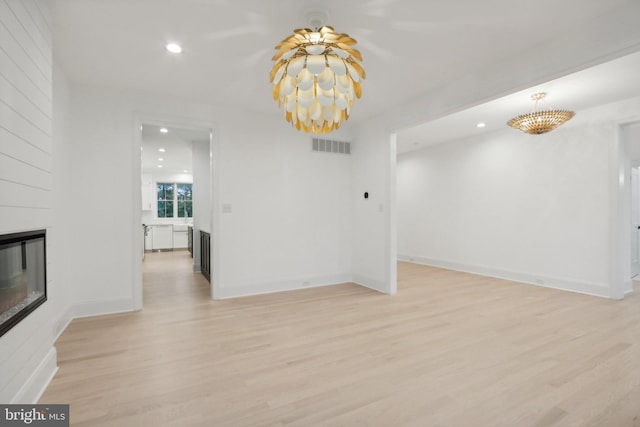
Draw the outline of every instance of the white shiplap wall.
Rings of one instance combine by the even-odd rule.
[[[47,228],[48,288],[52,286],[51,267],[52,241],[51,237],[52,219],[52,47],[51,24],[46,2],[38,0],[0,0],[0,234]],[[56,368],[55,350],[53,346],[53,315],[50,300],[0,338],[0,403],[14,402],[29,403],[36,400]]]
[[[41,4],[35,1],[1,0],[0,5],[0,233],[50,226],[52,149],[51,123],[52,119],[52,76],[51,31]]]

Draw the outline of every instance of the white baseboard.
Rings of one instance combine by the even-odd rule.
[[[263,282],[247,284],[224,284],[216,288],[216,299],[228,299],[240,297],[264,294],[287,291],[305,289],[316,287],[336,285],[353,282],[351,275],[333,275],[331,276],[326,276],[310,279],[294,279],[272,282]]]
[[[135,304],[133,298],[113,298],[111,299],[79,302],[73,304],[73,317],[76,318],[87,317],[135,311]]]
[[[386,294],[390,294],[388,291],[389,285],[385,282],[362,275],[354,274],[352,279],[354,283],[359,285],[373,290],[379,292]]]
[[[58,369],[57,365],[56,350],[53,346],[47,353],[43,359],[34,370],[31,375],[13,398],[11,403],[18,404],[36,404],[55,375]]]
[[[72,305],[70,305],[63,310],[62,309],[62,314],[59,318],[59,320],[55,323],[53,333],[54,339],[54,343],[58,339],[74,318],[73,313],[73,309]]]
[[[466,264],[453,261],[435,259],[417,256],[403,254],[398,256],[398,260],[464,272],[503,279],[528,284],[561,290],[568,291],[601,297],[610,298],[609,287],[605,284],[595,283],[563,278],[548,276],[540,274],[524,273],[495,268]]]

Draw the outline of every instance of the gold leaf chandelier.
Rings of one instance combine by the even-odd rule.
[[[318,26],[315,31],[308,28],[294,30],[293,34],[286,38],[274,48],[278,51],[272,58],[275,62],[270,74],[270,80],[273,84],[273,97],[284,110],[286,120],[299,130],[315,133],[327,133],[339,128],[343,121],[347,120],[355,98],[360,98],[362,93],[360,82],[366,77],[365,71],[359,63],[362,59],[360,52],[353,47],[358,42],[346,34],[336,33],[331,26]]]
[[[549,132],[571,119],[575,114],[575,112],[566,110],[549,110],[537,111],[537,106],[539,101],[544,99],[546,93],[542,92],[534,94],[531,98],[535,101],[533,112],[515,117],[507,122],[507,125],[520,130],[528,134],[541,134]]]

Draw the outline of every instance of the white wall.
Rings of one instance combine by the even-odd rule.
[[[392,142],[392,134],[383,126],[372,122],[359,127],[352,147],[353,161],[352,177],[353,181],[353,216],[352,220],[353,234],[353,281],[359,284],[389,294],[396,293],[396,262],[395,231],[396,227],[395,210],[395,138]],[[363,198],[366,191],[369,195],[368,199]]]
[[[134,173],[138,155],[135,148],[134,118],[139,112],[147,117],[169,118],[214,123],[218,149],[219,198],[211,209],[220,213],[218,231],[212,230],[220,250],[213,272],[219,298],[349,281],[351,277],[351,157],[310,152],[310,136],[294,131],[278,114],[263,116],[229,109],[189,104],[144,94],[72,85],[70,101],[71,117],[71,141],[74,160],[69,175],[82,178],[73,180],[70,191],[82,195],[70,205],[71,212],[81,212],[75,223],[79,229],[90,229],[92,233],[78,233],[72,237],[77,267],[74,273],[74,307],[77,315],[89,315],[134,309],[135,305],[133,290],[138,250],[134,246],[134,240],[142,237],[132,220],[139,212],[133,202],[140,186]],[[231,204],[233,213],[221,213],[221,204]],[[114,180],[114,170],[118,172],[118,180]]]
[[[123,115],[129,121],[133,120],[132,112],[120,107],[117,96],[105,97],[101,103],[85,95],[72,84],[70,88],[70,130],[71,166],[66,172],[70,180],[69,191],[77,196],[69,204],[67,209],[74,218],[75,225],[80,232],[72,234],[69,238],[76,264],[72,273],[74,316],[133,310],[134,306],[132,284],[134,255],[132,249],[134,234],[139,235],[139,227],[134,230],[131,223],[133,202],[133,127],[118,122]]]
[[[185,173],[170,173],[152,172],[150,173],[145,173],[146,175],[150,175],[154,183],[161,182],[189,183],[193,183],[193,175]]]
[[[251,116],[251,127],[243,117],[235,117],[221,132],[219,152],[216,160],[220,172],[218,186],[220,200],[214,202],[214,208],[220,211],[223,204],[231,205],[232,213],[221,213],[219,231],[213,230],[213,239],[219,239],[220,250],[218,265],[215,259],[213,268],[219,268],[220,286],[214,290],[216,298],[351,281],[351,156],[327,153],[311,152],[310,135],[296,131],[278,114],[273,116]],[[331,136],[338,140],[347,138],[337,133]]]
[[[636,122],[625,127],[624,132],[625,132],[624,136],[626,143],[628,146],[628,153],[630,161],[632,167],[636,167],[640,166],[640,122]]]
[[[609,285],[609,188],[610,182],[609,151],[615,136],[616,120],[640,108],[637,99],[580,112],[565,126],[545,135],[530,136],[509,128],[469,139],[442,144],[399,156],[397,168],[398,232],[398,251],[400,259],[407,260],[603,296],[611,296]]]
[[[19,1],[0,2],[0,234],[47,228],[47,288],[50,299],[0,338],[0,403],[34,403],[56,370],[56,354],[53,346],[54,330],[59,319],[64,283],[57,275],[59,269],[53,269],[54,260],[59,260],[57,251],[61,237],[53,225],[53,182],[52,106],[53,102],[52,81],[51,25],[45,2]]]
[[[68,236],[78,231],[74,224],[74,215],[71,215],[67,208],[69,204],[76,196],[67,190],[71,183],[70,176],[64,172],[71,168],[70,162],[71,158],[68,129],[69,91],[68,83],[62,70],[54,62],[53,77],[53,184],[54,193],[53,204],[54,226],[52,230],[55,246],[47,255],[52,257],[52,270],[56,279],[56,284],[49,294],[51,300],[56,306],[56,316],[59,318],[54,328],[54,333],[56,337],[60,334],[72,319],[72,308],[71,279],[70,274],[75,265],[71,253]]]

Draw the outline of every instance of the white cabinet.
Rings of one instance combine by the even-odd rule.
[[[155,224],[153,225],[148,225],[148,232],[145,238],[145,250],[160,250],[183,249],[188,248],[188,224]]]
[[[174,249],[186,249],[188,246],[188,232],[186,231],[174,231],[173,235],[173,239]]]
[[[147,174],[142,174],[142,186],[141,190],[142,194],[142,211],[149,211],[153,210],[155,191],[154,193],[154,188],[152,176]]]
[[[188,247],[188,224],[173,224],[173,245],[174,249],[183,249]]]
[[[152,240],[153,250],[173,249],[173,226],[170,224],[158,224],[152,226]]]

